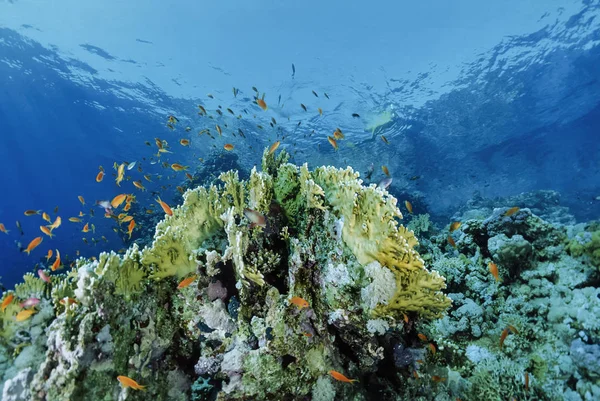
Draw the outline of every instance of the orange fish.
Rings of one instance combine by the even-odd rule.
[[[29,216],[38,215],[43,211],[40,210],[26,210],[24,213],[25,216]]]
[[[46,259],[47,257],[47,263],[49,260],[52,256],[53,254],[53,252],[50,248],[47,253]]]
[[[183,171],[188,169],[190,167],[186,166],[183,166],[179,164],[175,163],[173,164],[171,164],[171,168],[176,171]]]
[[[500,281],[498,270],[498,268],[496,264],[492,262],[489,262],[488,267],[490,272],[493,276],[495,278],[496,282]]]
[[[234,149],[234,145],[228,143],[224,145],[224,149],[228,151],[230,151]]]
[[[387,167],[388,166],[383,165],[381,168],[384,174],[389,177],[390,175],[389,171]]]
[[[418,333],[417,335],[420,340],[425,342],[428,341],[427,337],[423,334],[422,333]]]
[[[0,231],[6,234],[10,233],[8,232],[10,231],[6,229],[4,225],[5,224],[0,223]]]
[[[144,175],[144,180],[145,178],[148,182],[152,182],[151,178],[150,180],[150,175]]]
[[[131,221],[135,218],[132,216],[126,216],[121,219],[121,223],[126,223]]]
[[[184,279],[178,284],[177,289],[182,289],[189,286],[192,283],[197,279],[197,275],[193,275],[189,277]]]
[[[452,232],[460,227],[462,224],[461,222],[455,221],[450,224],[450,232]]]
[[[345,137],[341,130],[342,129],[337,128],[336,129],[333,134],[334,139],[339,140],[344,139]]]
[[[8,306],[13,300],[14,299],[14,295],[11,293],[7,295],[2,302],[0,309],[1,309],[3,313]]]
[[[290,303],[294,304],[295,305],[300,309],[307,308],[309,307],[309,303],[304,299],[300,297],[295,296],[290,299]]]
[[[443,382],[447,379],[446,378],[435,375],[432,376],[432,381],[437,382],[435,383]]]
[[[280,141],[275,141],[277,142],[273,143],[269,149],[269,150],[268,154],[270,155],[274,153],[276,151],[280,144]]]
[[[81,205],[85,205],[85,201],[83,197],[84,196],[79,195],[78,197],[79,201],[83,204]]]
[[[513,326],[509,324],[508,326],[507,324],[507,328],[515,334],[519,334],[518,330]]]
[[[302,334],[305,335],[303,336],[310,338],[314,335],[310,334],[312,333],[306,332]]]
[[[256,102],[259,107],[265,111],[269,108],[268,107],[266,103],[263,99],[256,99]]]
[[[131,203],[129,202],[127,202],[123,210],[126,212],[130,210],[131,206]]]
[[[51,223],[52,222],[50,216],[45,212],[42,213],[42,218],[49,223]]]
[[[163,210],[167,215],[172,216],[173,214],[173,213],[170,207],[163,201],[159,198],[156,199],[157,203],[160,205]]]
[[[502,331],[499,344],[500,348],[501,350],[504,342],[509,332],[510,331],[506,328]]]
[[[123,163],[118,166],[117,171],[116,183],[119,187],[120,185],[124,178],[125,168],[125,163]]]
[[[60,253],[57,249],[56,252],[56,257],[55,261],[51,267],[51,271],[55,271],[60,268],[61,264],[61,260]]]
[[[350,383],[356,382],[359,380],[355,379],[350,379],[341,373],[334,370],[330,370],[328,373],[336,380],[343,382]]]
[[[98,183],[102,181],[104,176],[104,173],[105,172],[102,171],[98,172],[98,173],[96,177],[96,182],[98,182]]]
[[[403,319],[406,325],[407,324],[409,323],[409,318],[407,314],[403,313]]]
[[[137,382],[130,378],[126,376],[117,376],[117,380],[121,383],[121,385],[125,388],[129,387],[136,390],[144,390],[145,386],[138,384]]]
[[[89,232],[89,223],[86,223],[82,230],[82,232],[86,233]]]
[[[66,306],[73,304],[77,304],[77,300],[69,297],[66,297],[59,300],[59,304]]]
[[[429,343],[428,346],[431,352],[435,355],[436,353],[436,348],[434,344],[433,343]]]
[[[49,230],[53,230],[57,228],[62,224],[62,220],[60,216],[57,216],[53,224],[47,227],[51,229]]]
[[[118,208],[125,200],[127,196],[126,194],[120,194],[116,196],[111,200],[111,206],[114,208]]]
[[[16,321],[19,322],[24,321],[30,318],[30,317],[34,314],[38,312],[34,309],[23,309],[25,310],[21,310],[16,316]]]
[[[28,244],[27,249],[23,252],[26,252],[29,256],[30,254],[30,252],[38,246],[40,245],[43,240],[43,238],[41,237],[36,237]]]
[[[518,207],[513,207],[509,209],[504,213],[504,216],[510,216],[518,212],[521,209]]]
[[[189,146],[190,144],[190,140],[188,139],[181,139],[180,142],[181,145],[184,146]]]
[[[51,230],[46,226],[40,226],[40,230],[45,234],[51,238],[53,238],[53,235]]]
[[[131,238],[133,230],[134,229],[136,225],[135,220],[132,219],[129,224],[128,229],[129,238]]]
[[[76,217],[70,217],[68,220],[71,222],[78,223],[82,221],[80,218]]]
[[[407,200],[404,201],[406,202],[404,202],[407,209],[410,214],[413,214],[413,208],[411,203]]]
[[[327,137],[329,142],[336,151],[338,150],[338,146],[336,140],[332,137],[329,136]]]
[[[190,174],[189,173],[185,173],[186,177],[191,181],[193,181],[194,177]]]
[[[456,248],[456,244],[453,238],[449,235],[447,238],[448,242],[452,247]]]
[[[143,191],[145,191],[146,190],[142,183],[139,181],[133,181],[134,186],[139,189]]]

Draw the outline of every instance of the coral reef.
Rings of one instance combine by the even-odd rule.
[[[221,400],[316,399],[369,399],[369,386],[380,388],[381,392],[393,397],[399,380],[408,383],[415,355],[426,355],[426,344],[415,344],[415,323],[442,316],[452,302],[444,295],[445,281],[438,273],[427,268],[415,248],[418,243],[413,233],[397,223],[402,216],[393,197],[374,185],[365,187],[352,169],[319,168],[313,171],[287,163],[289,156],[283,151],[276,156],[264,151],[262,172],[253,169],[246,180],[240,180],[235,170],[219,175],[220,184],[187,189],[182,196],[183,203],[156,225],[152,241],[142,238],[143,250],[135,242],[123,254],[103,253],[92,259],[79,258],[72,272],[52,275],[49,284],[29,274],[14,290],[15,299],[1,314],[0,372],[4,386],[3,399],[60,400],[87,399]],[[31,317],[16,322],[20,302],[33,296],[40,299]],[[122,374],[145,386],[145,393],[122,386],[116,378]],[[328,371],[337,371],[360,382],[351,385],[336,380]],[[247,209],[264,216],[264,225],[247,220]],[[395,360],[400,368],[398,378],[387,372]],[[177,287],[186,276],[193,280],[191,285]]]

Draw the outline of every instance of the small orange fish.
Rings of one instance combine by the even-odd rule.
[[[83,197],[84,196],[79,195],[78,197],[79,201],[83,204],[81,205],[85,205],[85,201]]]
[[[76,217],[70,217],[68,220],[71,222],[78,223],[82,221],[80,218]]]
[[[53,224],[47,227],[51,229],[49,230],[53,230],[61,226],[62,222],[62,220],[60,216],[57,216]]]
[[[280,144],[280,141],[275,141],[277,142],[273,143],[269,149],[269,150],[268,154],[271,155],[276,151]]]
[[[38,312],[34,309],[23,309],[25,310],[21,310],[16,316],[16,321],[19,322],[24,321],[30,318],[30,317],[34,314]]]
[[[343,382],[350,383],[356,382],[359,380],[355,379],[350,379],[341,373],[334,370],[330,370],[328,373],[336,380]]]
[[[139,189],[143,191],[145,191],[146,190],[142,183],[139,181],[133,181],[134,186]]]
[[[336,140],[332,137],[328,136],[327,138],[329,142],[336,151],[338,150],[338,146]]]
[[[56,257],[55,261],[51,267],[51,271],[55,271],[60,268],[61,264],[61,259],[60,254],[58,250],[56,250]]]
[[[323,112],[324,111],[320,108],[318,108],[319,115],[322,116]]]
[[[314,335],[310,334],[312,333],[306,332],[302,334],[305,335],[303,336],[310,338]]]
[[[102,181],[104,176],[104,173],[105,172],[102,171],[98,172],[98,173],[96,177],[96,182],[98,182],[98,183]]]
[[[521,209],[518,207],[513,207],[509,209],[504,213],[504,216],[510,216],[518,212]]]
[[[117,376],[117,380],[121,383],[121,385],[125,388],[129,387],[136,390],[144,390],[145,386],[139,384],[135,381],[129,377],[120,375],[121,376]]]
[[[43,220],[48,221],[46,222],[50,223],[52,222],[50,216],[45,212],[43,212],[42,215]]]
[[[256,101],[257,105],[263,110],[265,111],[269,108],[268,107],[266,103],[263,99],[258,99],[257,97]]]
[[[36,237],[29,243],[25,251],[29,256],[31,252],[31,251],[41,244],[41,243],[43,240],[43,238],[41,237]]]
[[[171,168],[176,171],[183,171],[188,169],[190,167],[186,166],[183,166],[179,164],[175,163],[173,164],[171,164]]]
[[[381,168],[384,174],[388,177],[390,177],[390,174],[388,169],[387,166],[383,165]]]
[[[180,142],[181,145],[184,146],[189,146],[190,144],[190,140],[188,139],[181,139]]]
[[[338,128],[337,127],[333,134],[334,139],[339,140],[344,139],[345,137],[341,130]]]
[[[132,216],[125,216],[120,219],[121,224],[122,223],[126,223],[131,221],[135,218]]]
[[[508,326],[507,324],[507,327],[511,332],[512,330],[513,334],[519,334],[518,330],[513,326],[509,324]]]
[[[409,213],[412,214],[413,214],[413,208],[411,203],[407,200],[405,200],[405,206]]]
[[[131,203],[129,202],[128,201],[123,209],[125,212],[129,211],[131,207]]]
[[[126,194],[120,194],[116,196],[111,200],[111,206],[114,208],[118,208],[125,200],[127,196]]]
[[[427,337],[423,334],[422,333],[418,333],[417,335],[420,340],[425,342],[428,341]]]
[[[197,279],[197,275],[193,275],[189,277],[184,279],[178,284],[177,289],[182,289],[189,286],[192,283]]]
[[[194,177],[189,173],[185,173],[186,177],[191,181],[193,181]]]
[[[501,350],[504,342],[509,332],[510,331],[506,328],[502,331],[499,344],[500,348]]]
[[[453,238],[449,235],[447,238],[448,243],[453,247],[456,248],[456,244]]]
[[[234,149],[234,145],[228,143],[224,145],[224,149],[228,151],[230,151]]]
[[[46,259],[47,257],[47,263],[49,260],[53,255],[53,252],[50,248],[47,253]]]
[[[78,303],[77,300],[69,297],[66,297],[59,300],[59,304],[66,306],[73,304],[77,304]]]
[[[157,203],[160,205],[163,210],[167,215],[172,216],[173,214],[173,213],[170,207],[164,202],[159,198],[156,199]]]
[[[295,296],[290,299],[290,303],[294,304],[295,305],[300,309],[307,308],[309,307],[309,303],[304,299],[300,297]]]
[[[40,210],[26,210],[24,213],[25,216],[29,216],[38,215],[43,211]]]
[[[433,355],[437,354],[436,353],[436,348],[434,344],[433,343],[429,343],[428,346]]]
[[[0,223],[0,231],[6,234],[8,234],[10,230],[7,230],[4,225],[5,224]]]
[[[1,309],[3,313],[8,306],[13,300],[14,298],[14,294],[11,293],[7,295],[2,302],[0,309]]]
[[[496,282],[500,281],[498,270],[498,268],[496,264],[492,262],[489,262],[488,267],[490,272],[493,276],[494,277]]]
[[[438,383],[443,382],[447,379],[446,378],[435,375],[432,376],[432,381]]]
[[[82,232],[86,233],[89,232],[89,223],[86,223],[82,230]]]
[[[455,221],[450,224],[450,232],[452,232],[459,228],[462,224],[461,222]]]
[[[129,224],[128,227],[128,232],[129,238],[131,238],[133,230],[134,229],[136,225],[135,220],[132,219]]]
[[[51,230],[46,226],[40,226],[40,230],[45,234],[51,238],[53,238],[54,235],[53,235]]]
[[[403,313],[403,319],[406,325],[407,324],[409,323],[409,318],[407,314]]]
[[[119,187],[120,185],[124,178],[125,168],[125,163],[121,163],[117,168],[117,172],[116,183]]]
[[[386,144],[389,144],[389,142],[385,136],[383,135],[381,135],[381,136],[382,141]]]
[[[150,175],[144,175],[144,180],[145,178],[148,182],[152,182],[151,178],[150,180]]]

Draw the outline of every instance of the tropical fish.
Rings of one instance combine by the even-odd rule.
[[[35,297],[30,297],[18,305],[22,308],[29,308],[33,306],[38,305],[40,301],[40,299]]]
[[[201,105],[198,105],[198,107],[200,111],[198,114],[202,115],[206,115],[207,113],[206,109]]]
[[[447,379],[446,378],[435,375],[434,375],[431,377],[433,382],[440,383],[438,382],[443,382]]]
[[[355,118],[360,118],[360,115],[357,113],[352,113],[352,117]]]
[[[244,209],[244,214],[247,219],[251,222],[251,227],[257,226],[262,227],[266,227],[266,219],[264,215],[254,210],[247,208]]]
[[[30,242],[24,252],[26,252],[29,256],[31,252],[31,251],[41,244],[41,243],[43,240],[43,238],[41,237],[36,237]]]
[[[378,186],[379,188],[386,189],[390,186],[392,182],[392,178],[391,177],[387,177],[385,178],[379,182]]]
[[[60,253],[57,248],[56,252],[56,256],[55,261],[51,267],[51,271],[55,271],[60,268],[61,264],[61,260]]]
[[[336,129],[333,134],[334,139],[339,140],[344,139],[345,137],[341,130],[342,129],[337,128]]]
[[[324,111],[320,108],[318,108],[319,115],[322,116],[323,112]]]
[[[453,236],[448,235],[447,240],[450,245],[455,248],[456,248],[456,244],[453,238],[451,237]]]
[[[4,225],[5,224],[0,223],[0,231],[6,234],[8,234],[10,230],[7,230]]]
[[[47,227],[51,230],[53,230],[61,226],[62,222],[62,220],[60,216],[57,216],[54,222],[54,223]]]
[[[521,209],[518,207],[513,207],[509,209],[504,213],[504,216],[510,216],[518,212]]]
[[[418,333],[417,335],[420,340],[425,342],[428,341],[427,337],[423,334],[422,333]]]
[[[265,111],[269,108],[268,107],[265,101],[262,99],[257,98],[256,101],[256,102],[261,109]]]
[[[34,309],[23,309],[25,310],[21,310],[16,316],[16,321],[19,322],[24,321],[30,318],[33,314],[37,313],[38,312]]]
[[[234,149],[234,145],[229,143],[228,143],[224,145],[224,149],[228,151],[230,151]]]
[[[197,275],[193,275],[189,277],[184,279],[178,284],[177,289],[182,289],[189,286],[189,285],[197,279]]]
[[[121,383],[121,385],[125,388],[129,387],[136,390],[144,390],[145,386],[138,384],[137,382],[130,378],[126,376],[117,376],[117,380]]]
[[[73,304],[77,304],[78,303],[76,299],[68,297],[65,297],[59,300],[59,304],[66,306]]]
[[[136,163],[136,161],[133,162],[128,164],[127,166],[127,170],[131,170],[135,167]]]
[[[269,149],[269,155],[273,154],[276,151],[280,144],[280,141],[275,141],[277,142],[273,143]]]
[[[43,220],[48,221],[46,222],[51,223],[51,219],[49,215],[45,212],[43,212],[42,215]]]
[[[350,383],[356,382],[359,380],[355,379],[350,379],[341,373],[334,370],[331,370],[327,373],[329,374],[336,380],[343,382]]]
[[[338,146],[336,140],[332,137],[328,136],[327,138],[329,142],[336,151],[338,150]]]
[[[294,304],[295,305],[300,309],[307,308],[309,307],[309,302],[304,299],[300,297],[295,296],[290,299],[290,303]]]
[[[51,280],[49,276],[41,269],[38,269],[37,273],[40,278],[41,279],[46,282],[49,283],[51,282]]]
[[[506,337],[507,337],[509,332],[508,328],[506,328],[502,331],[500,339],[499,344],[500,349],[502,349],[504,341],[505,341]]]
[[[98,183],[102,181],[104,176],[104,173],[105,172],[102,171],[98,172],[98,173],[96,177],[96,182],[98,182]]]
[[[148,182],[152,182],[151,178],[150,180],[150,175],[144,175],[144,180],[145,178]]]
[[[51,238],[53,238],[54,235],[53,235],[51,230],[46,226],[42,226],[44,225],[40,226],[40,230],[45,234]]]
[[[163,201],[159,198],[156,199],[157,203],[160,205],[163,210],[167,215],[172,216],[173,214],[173,213],[170,207]]]
[[[81,205],[85,205],[85,201],[83,197],[84,196],[79,195],[78,197],[79,201],[83,204]]]
[[[173,115],[169,115],[168,118],[168,122],[172,124],[175,124],[180,121],[174,116]]]
[[[295,66],[292,62],[292,79],[294,79],[296,70],[295,71]]]
[[[134,186],[139,189],[143,191],[147,190],[146,189],[140,181],[133,181]]]
[[[181,139],[180,142],[181,145],[184,146],[189,146],[190,144],[190,140],[188,139]]]
[[[431,352],[435,355],[436,353],[436,348],[434,344],[433,343],[429,343],[428,346]]]
[[[119,194],[112,199],[110,203],[111,206],[116,209],[117,208],[122,204],[125,200],[127,196],[126,194]]]
[[[495,279],[496,282],[500,281],[499,275],[498,268],[496,264],[492,262],[489,262],[488,265],[489,270]]]
[[[381,135],[381,136],[382,141],[386,144],[389,144],[389,142],[385,136],[383,135]]]
[[[183,171],[188,169],[190,167],[186,166],[183,166],[177,163],[173,163],[175,164],[171,164],[171,168],[176,171]]]
[[[300,105],[302,109],[306,112],[307,111],[307,107],[303,104],[301,103]]]
[[[53,253],[52,249],[49,249],[47,253],[46,260],[47,258],[47,263],[51,257],[52,257]]]
[[[13,300],[14,298],[14,294],[10,293],[4,298],[0,307],[3,313],[8,306]]]
[[[132,219],[128,227],[128,232],[129,238],[131,238],[133,230],[134,229],[136,225],[135,220]]]
[[[189,173],[185,173],[186,177],[191,181],[195,180],[194,179],[194,177],[190,174]]]
[[[24,233],[22,229],[20,221],[17,220],[16,222],[16,226],[18,229],[20,233],[20,235],[24,235]]]
[[[507,324],[507,328],[515,334],[519,334],[518,330],[513,326],[509,324],[508,326]]]
[[[119,184],[123,181],[124,177],[125,165],[123,162],[122,164],[118,166],[117,171],[116,183],[119,187],[121,185]]]
[[[383,165],[381,168],[383,172],[386,176],[390,177],[389,168],[388,170],[387,166]]]
[[[86,223],[82,230],[82,232],[86,233],[89,232],[89,223]]]
[[[237,97],[238,92],[239,94],[239,89],[238,89],[234,87],[232,89],[234,97]]]
[[[409,213],[412,214],[413,214],[413,208],[411,203],[407,200],[405,200],[405,206]]]
[[[462,223],[457,221],[450,223],[450,229],[449,227],[450,232],[452,232],[461,227]]]
[[[329,99],[329,95],[328,94],[324,92],[324,96],[328,99]]]
[[[41,210],[26,210],[24,213],[25,216],[29,216],[38,215],[43,211]]]

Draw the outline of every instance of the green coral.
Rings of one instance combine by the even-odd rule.
[[[584,255],[589,257],[591,264],[600,269],[600,229],[594,230],[592,225],[585,231],[576,235],[576,237],[569,241],[566,247],[567,251],[574,257],[579,257]]]

